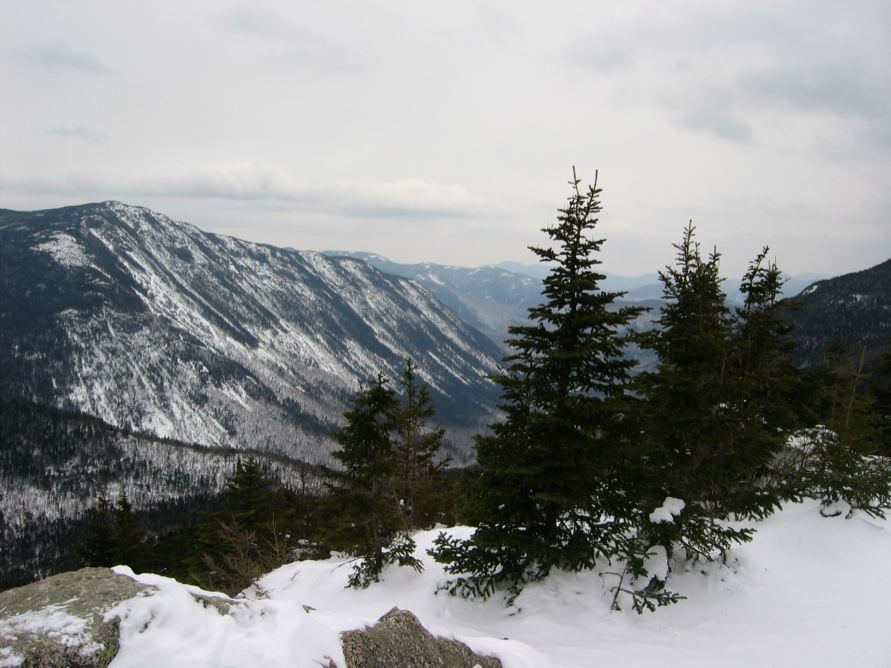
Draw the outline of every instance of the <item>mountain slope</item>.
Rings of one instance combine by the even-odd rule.
[[[398,376],[404,357],[413,357],[432,390],[442,423],[469,430],[488,417],[497,392],[485,376],[496,369],[497,348],[414,282],[383,274],[360,261],[272,247],[206,233],[143,208],[108,202],[36,212],[0,212],[0,399],[24,399],[94,415],[115,426],[204,445],[256,449],[320,461],[330,446],[326,433],[337,423],[348,399],[360,383],[379,372]]]
[[[389,274],[409,278],[416,281],[434,293],[439,300],[453,310],[463,319],[498,344],[503,344],[508,335],[508,326],[526,323],[529,308],[540,303],[542,287],[540,279],[492,266],[468,268],[428,263],[404,264],[394,262],[377,254],[365,252],[325,251],[325,255],[358,258]]]
[[[858,272],[816,282],[805,289],[797,296],[784,302],[786,317],[794,327],[792,338],[795,344],[795,355],[800,364],[811,366],[820,362],[828,345],[837,342],[843,343],[854,353],[888,345],[891,341],[891,259],[874,267]]]
[[[244,452],[228,448],[199,447],[116,429],[96,418],[26,402],[0,401],[0,576],[0,590],[79,565],[78,544],[87,521],[83,515],[103,495],[114,502],[122,491],[136,510],[153,511],[193,505],[219,493]],[[293,489],[316,488],[320,485],[317,470],[285,458],[252,454],[270,474]]]

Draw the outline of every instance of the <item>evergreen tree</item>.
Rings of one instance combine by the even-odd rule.
[[[230,519],[236,522],[245,529],[259,532],[264,535],[270,534],[276,521],[283,526],[289,513],[284,500],[279,492],[277,481],[267,473],[256,459],[250,457],[238,463],[232,476],[228,477],[222,493]]]
[[[670,522],[644,521],[644,535],[670,552],[679,545],[693,558],[722,558],[733,544],[750,540],[753,529],[729,527],[723,520],[734,517],[762,518],[777,509],[783,499],[797,496],[797,483],[781,472],[785,445],[800,424],[802,411],[796,396],[803,394],[803,378],[791,362],[786,338],[790,329],[777,310],[783,279],[775,263],[767,261],[769,249],[765,247],[749,265],[740,287],[745,301],[732,315],[722,291],[717,250],[704,258],[690,223],[677,250],[676,264],[660,274],[666,301],[657,329],[646,336],[644,345],[656,351],[659,359],[657,371],[640,376],[638,386],[644,401],[646,438],[650,441],[653,461],[649,505],[658,508],[667,498],[684,500],[682,512]]]
[[[432,554],[452,573],[465,573],[449,585],[452,592],[488,596],[499,586],[506,586],[512,599],[525,583],[542,578],[554,567],[576,570],[592,568],[599,557],[609,557],[623,549],[630,489],[623,475],[628,458],[627,386],[633,362],[623,357],[624,341],[619,333],[641,310],[613,307],[621,293],[606,292],[599,287],[605,276],[597,270],[603,239],[591,238],[601,206],[597,183],[583,191],[573,171],[572,192],[555,225],[544,228],[552,246],[530,248],[542,261],[554,265],[544,282],[543,303],[529,310],[530,324],[510,328],[512,354],[505,359],[506,369],[493,379],[501,386],[504,420],[492,425],[492,435],[477,438],[476,451],[481,470],[477,489],[477,529],[467,542],[440,535]]]
[[[891,352],[887,351],[882,354],[876,372],[876,381],[871,392],[877,415],[877,426],[879,446],[877,451],[884,456],[891,456]]]
[[[81,543],[80,551],[86,566],[112,566],[117,565],[116,542],[113,508],[111,502],[103,495],[99,495],[96,505],[89,509],[86,514],[88,522],[86,530]]]
[[[436,463],[435,459],[441,447],[445,431],[441,428],[431,429],[428,424],[435,414],[428,387],[418,382],[415,364],[408,358],[400,382],[401,406],[397,412],[394,426],[395,452],[394,489],[406,518],[407,526],[413,529],[429,527],[442,518],[443,484],[440,474],[448,463],[448,458]]]
[[[142,569],[144,558],[144,550],[145,534],[125,492],[121,492],[118,499],[113,512],[115,533],[115,560],[117,564],[125,564],[137,571]]]
[[[660,508],[667,499],[683,500],[683,511],[670,522],[643,521],[643,529],[648,541],[662,545],[671,555],[674,544],[682,546],[689,556],[710,559],[724,555],[733,543],[750,540],[751,529],[735,529],[719,521],[727,516],[727,493],[751,471],[741,466],[734,441],[739,422],[733,403],[734,383],[734,350],[732,345],[735,323],[722,290],[717,250],[704,257],[691,222],[685,229],[681,243],[675,244],[676,262],[660,274],[665,302],[656,330],[644,338],[643,345],[656,351],[659,361],[656,372],[641,375],[637,383],[645,402],[645,434],[650,443],[652,467],[648,482],[649,508]],[[754,269],[747,278],[748,301],[753,315],[770,288]]]
[[[199,530],[194,554],[187,560],[191,577],[202,586],[234,594],[241,591],[259,577],[293,558],[296,541],[294,499],[287,491],[280,488],[276,480],[268,474],[257,460],[249,458],[243,461],[239,460],[234,471],[227,479],[222,494],[226,510],[210,514]]]
[[[799,476],[800,495],[816,497],[821,503],[821,513],[827,516],[844,515],[849,518],[856,509],[871,516],[882,517],[891,506],[891,464],[886,457],[875,455],[878,444],[880,417],[872,396],[861,395],[858,391],[865,379],[864,368],[865,351],[860,354],[859,361],[850,367],[843,349],[836,348],[829,351],[832,368],[825,386],[827,405],[824,424],[803,430],[798,439]]]
[[[138,571],[142,568],[145,535],[125,493],[121,492],[116,503],[112,504],[103,494],[98,497],[96,505],[87,511],[88,524],[81,546],[81,553],[86,566],[102,566],[127,565]]]
[[[400,404],[387,380],[380,373],[375,382],[358,392],[350,409],[345,413],[346,424],[335,436],[340,448],[331,455],[342,464],[342,469],[328,471],[330,491],[326,503],[330,523],[327,529],[326,542],[335,549],[349,554],[358,559],[349,578],[349,587],[365,587],[378,580],[384,567],[393,563],[421,570],[421,563],[412,555],[415,545],[409,533],[405,514],[394,485],[397,469],[396,447],[393,436],[397,427]]]
[[[741,291],[745,299],[743,306],[737,309],[731,352],[730,374],[725,385],[729,410],[734,419],[721,457],[724,462],[724,475],[721,507],[725,512],[762,518],[779,507],[781,501],[793,492],[774,473],[775,462],[801,421],[796,398],[803,394],[802,377],[789,356],[791,348],[787,338],[792,328],[778,312],[778,302],[784,280],[775,263],[766,261],[769,250],[766,246],[750,264],[742,280]]]
[[[648,405],[647,410],[652,417],[648,432],[658,438],[660,462],[669,495],[680,498],[716,498],[722,490],[711,488],[720,478],[720,445],[727,431],[725,380],[730,362],[729,340],[733,329],[733,320],[721,287],[719,268],[720,255],[715,250],[705,259],[698,243],[694,241],[695,229],[691,224],[685,229],[682,241],[674,246],[677,251],[676,264],[660,272],[665,303],[656,327],[644,344],[657,352],[659,361],[656,373],[642,374],[640,380]]]

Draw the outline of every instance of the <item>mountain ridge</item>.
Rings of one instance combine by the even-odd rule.
[[[444,423],[469,431],[488,419],[497,394],[487,375],[497,369],[498,348],[413,282],[382,273],[357,260],[329,258],[315,252],[290,250],[209,233],[144,208],[111,201],[33,212],[0,211],[0,343],[0,367],[6,371],[0,379],[0,399],[24,399],[95,415],[112,425],[203,445],[249,447],[322,461],[331,445],[328,433],[337,426],[347,402],[360,383],[380,373],[396,378],[406,357],[418,363],[422,380],[430,385]]]

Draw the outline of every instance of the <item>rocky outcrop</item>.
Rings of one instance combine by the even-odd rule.
[[[454,640],[435,637],[423,627],[415,615],[408,611],[394,608],[381,617],[373,627],[347,632],[341,636],[347,668],[391,668],[397,666],[404,668],[501,668],[501,662],[496,658],[479,656],[471,651],[466,645]]]
[[[0,592],[0,668],[95,668],[108,666],[117,655],[120,648],[121,618],[130,619],[127,607],[141,602],[135,601],[113,610],[125,601],[143,596],[164,597],[167,585],[175,590],[181,585],[161,577],[155,585],[142,583],[107,568],[85,568],[75,572],[63,573],[29,585]],[[372,626],[343,633],[341,639],[345,667],[326,656],[330,668],[502,668],[499,659],[478,655],[460,641],[433,636],[411,612],[394,608]],[[252,601],[245,599],[233,599],[188,588],[193,599],[205,608],[212,607],[222,616],[234,615],[236,608],[246,608],[249,614]],[[154,616],[149,614],[141,623],[149,624]],[[303,606],[307,615],[315,612],[311,607]]]
[[[0,592],[0,667],[13,666],[51,668],[90,668],[107,666],[119,650],[119,621],[116,617],[105,621],[105,613],[118,604],[153,588],[136,582],[107,568],[85,568],[75,572],[63,573],[29,585]]]

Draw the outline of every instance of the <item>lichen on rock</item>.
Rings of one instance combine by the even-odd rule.
[[[24,586],[0,592],[0,667],[85,668],[106,667],[115,656],[119,648],[119,620],[115,618],[105,619],[105,613],[118,604],[153,588],[136,582],[107,568],[85,568],[75,572],[64,573]]]

